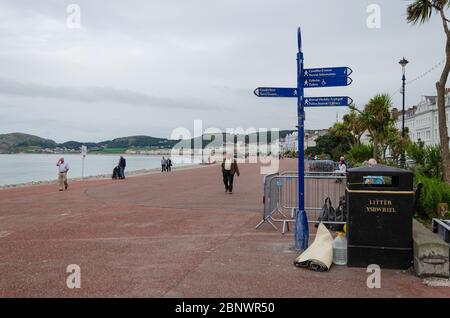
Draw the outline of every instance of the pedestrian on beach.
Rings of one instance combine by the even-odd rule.
[[[167,165],[166,169],[167,167],[167,172],[171,172],[172,162],[170,158],[167,158]]]
[[[161,172],[165,172],[167,168],[167,161],[164,156],[163,156],[161,160]]]
[[[239,177],[240,175],[239,169],[237,163],[237,162],[230,154],[226,154],[226,155],[221,166],[222,166],[223,181],[225,186],[225,191],[232,195],[233,187],[234,176],[236,173]]]
[[[119,162],[118,167],[119,165],[119,179],[125,179],[125,173],[126,161],[124,157],[122,156],[120,156]]]
[[[61,157],[58,161],[56,166],[58,167],[58,177],[59,191],[63,191],[63,189],[68,189],[67,173],[69,170],[69,166],[67,162],[66,163],[63,157]]]

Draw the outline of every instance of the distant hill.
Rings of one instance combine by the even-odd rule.
[[[96,143],[94,142],[87,142],[69,141],[62,143],[57,143],[53,140],[47,139],[32,135],[21,133],[12,133],[8,134],[0,134],[0,153],[17,153],[28,152],[33,153],[50,152],[79,152],[82,145],[86,145],[90,151],[102,151],[107,152],[114,149],[123,150],[134,148],[161,149],[169,149],[178,144],[181,140],[170,140],[165,138],[161,138],[146,136],[135,136],[123,137]],[[221,138],[217,140],[209,135],[203,135],[203,143],[201,141],[201,137],[185,140],[179,146],[186,148],[190,148],[197,144],[203,144],[203,147],[209,144],[211,146],[222,146],[223,141],[233,142],[235,139],[247,142],[259,140],[260,132],[253,134],[239,137],[223,133]],[[288,134],[292,133],[292,130],[284,130],[279,132],[280,138],[283,138]],[[267,142],[271,142],[270,134],[267,138]],[[262,139],[266,142],[266,137]]]
[[[53,149],[57,147],[57,143],[54,141],[49,139],[45,139],[37,136],[21,133],[12,133],[8,134],[0,134],[0,153],[14,153],[24,151],[28,149],[37,148],[46,148]]]
[[[123,137],[114,139],[110,141],[105,141],[98,144],[100,146],[105,146],[109,148],[127,148],[134,147],[141,148],[148,147],[171,148],[179,141],[177,140],[169,140],[164,138],[160,138],[145,136],[132,136],[128,137]]]
[[[158,138],[146,136],[134,136],[117,138],[113,140],[103,141],[98,143],[92,142],[86,142],[70,141],[62,143],[57,143],[53,140],[47,139],[32,135],[21,133],[12,133],[10,134],[0,134],[0,153],[40,152],[79,151],[82,145],[86,145],[90,151],[98,151],[116,148],[128,149],[129,148],[170,148],[178,142],[177,140],[170,140],[163,138]]]

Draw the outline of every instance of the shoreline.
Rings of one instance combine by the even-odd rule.
[[[42,181],[34,181],[16,184],[0,185],[0,191],[10,189],[29,187],[44,185],[57,184],[57,179],[52,180]],[[154,168],[150,169],[143,169],[126,172],[126,178],[130,178],[159,173],[162,173],[160,168]],[[73,178],[68,177],[69,183],[72,182],[90,181],[99,180],[112,180],[112,174],[99,174],[101,175],[89,176],[82,178],[81,177]],[[172,168],[172,172],[175,171],[195,169],[214,165],[216,164],[190,164],[188,165]]]

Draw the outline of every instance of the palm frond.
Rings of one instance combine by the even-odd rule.
[[[414,0],[414,2],[408,5],[407,10],[407,22],[414,24],[420,23],[422,24],[426,22],[430,19],[433,11],[437,9],[433,5],[438,1],[428,0]]]

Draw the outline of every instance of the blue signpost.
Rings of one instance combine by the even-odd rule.
[[[298,207],[295,228],[295,246],[297,250],[304,250],[308,247],[309,231],[304,199],[304,157],[303,153],[304,145],[304,135],[305,107],[319,107],[346,106],[350,105],[353,101],[350,97],[345,96],[325,97],[304,97],[304,88],[328,87],[339,86],[347,86],[351,84],[352,80],[349,76],[353,71],[347,67],[334,67],[322,68],[304,69],[304,59],[302,49],[301,29],[298,27],[297,80],[297,88],[285,88],[263,87],[255,89],[254,94],[259,97],[297,97],[298,137]]]
[[[305,251],[308,247],[309,235],[309,231],[304,199],[304,126],[305,114],[303,105],[304,89],[304,58],[302,50],[302,43],[301,30],[299,26],[297,34],[298,40],[297,67],[297,86],[299,94],[297,100],[298,131],[297,140],[298,138],[298,207],[296,217],[295,230],[294,234],[295,246],[297,250]]]

